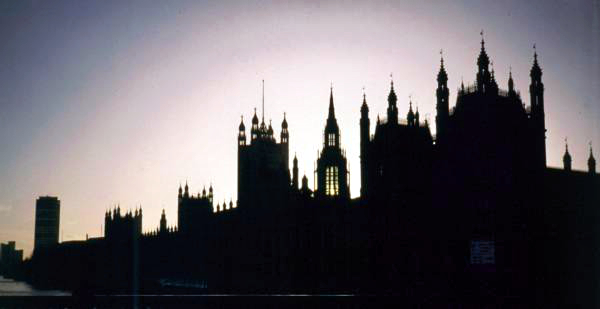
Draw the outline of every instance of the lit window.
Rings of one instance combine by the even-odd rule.
[[[335,134],[331,133],[329,133],[328,136],[328,146],[335,146]]]
[[[336,166],[331,166],[326,168],[325,179],[325,194],[329,196],[338,196],[339,194],[339,186],[338,167]]]

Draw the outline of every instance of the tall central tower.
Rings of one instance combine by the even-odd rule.
[[[317,179],[318,185],[317,192],[317,196],[323,198],[338,198],[349,199],[349,193],[347,181],[348,177],[347,168],[347,161],[340,146],[340,136],[339,129],[335,115],[332,90],[331,88],[330,93],[329,112],[324,132],[324,145],[317,163]]]

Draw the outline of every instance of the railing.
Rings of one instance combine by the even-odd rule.
[[[459,97],[463,95],[470,94],[478,92],[480,92],[477,84],[471,84],[464,87],[464,92],[462,87],[458,87],[457,89],[458,95]],[[502,97],[510,97],[511,95],[510,91],[502,89],[498,89],[498,95]],[[515,91],[515,95],[520,99],[520,91]]]
[[[386,118],[388,117],[379,117],[379,124],[386,124],[390,121]],[[403,125],[408,125],[408,123],[407,119],[403,119],[399,118],[398,120],[398,124]],[[426,122],[422,121],[419,122],[419,127],[428,127],[428,123],[426,126]]]

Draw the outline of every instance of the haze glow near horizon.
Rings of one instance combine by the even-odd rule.
[[[365,86],[373,133],[377,114],[385,115],[390,73],[393,73],[400,114],[405,118],[410,94],[435,133],[435,80],[439,67],[439,49],[443,49],[453,106],[462,76],[466,84],[474,82],[481,29],[485,31],[486,48],[490,56],[501,88],[506,88],[509,66],[525,104],[529,105],[529,71],[535,42],[544,74],[547,133],[548,166],[560,167],[567,135],[575,169],[585,170],[590,140],[595,146],[596,159],[600,157],[600,127],[599,1],[545,2],[536,3],[477,1],[447,3],[382,1],[378,2],[278,2],[252,1],[216,3],[86,2],[18,3],[6,2],[0,5],[0,32],[4,41],[0,50],[0,242],[13,240],[30,255],[33,241],[35,199],[41,195],[56,195],[61,201],[61,239],[65,241],[100,236],[105,210],[118,204],[124,209],[143,206],[143,231],[157,228],[161,210],[165,208],[169,225],[177,224],[177,188],[187,180],[193,193],[213,183],[217,202],[236,198],[237,156],[237,129],[242,113],[248,128],[255,106],[260,111],[262,78],[265,82],[265,120],[271,119],[278,138],[284,111],[290,129],[290,161],[297,152],[301,174],[307,174],[312,189],[314,164],[322,144],[331,82],[333,86],[336,115],[341,131],[342,146],[347,152],[352,197],[358,196],[360,187],[359,150],[359,111]]]

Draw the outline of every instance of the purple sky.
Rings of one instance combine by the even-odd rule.
[[[373,123],[377,113],[384,114],[390,76],[393,72],[401,113],[407,112],[409,94],[432,124],[434,120],[436,76],[439,65],[439,50],[443,48],[453,103],[462,76],[467,84],[474,80],[481,28],[501,87],[505,89],[510,65],[517,88],[529,105],[528,83],[534,42],[537,46],[545,85],[548,165],[559,167],[567,135],[575,169],[586,169],[589,140],[600,150],[600,15],[600,1],[463,1],[459,2],[401,1],[307,1],[301,2],[267,1],[213,2],[111,1],[0,1],[0,242],[13,240],[29,254],[33,243],[34,204],[38,195],[57,195],[61,201],[61,239],[70,240],[100,235],[105,210],[119,202],[122,208],[144,207],[144,230],[157,228],[161,209],[165,208],[169,224],[176,224],[177,186],[188,180],[193,193],[213,183],[218,201],[236,199],[236,135],[241,113],[249,122],[254,107],[260,107],[261,79],[265,79],[266,120],[272,118],[277,136],[284,111],[290,126],[290,152],[298,154],[301,173],[307,173],[313,186],[312,170],[317,151],[321,146],[330,86],[333,81],[336,114],[350,165],[352,197],[359,194],[359,111],[364,85]]]

